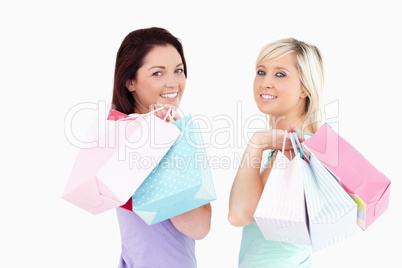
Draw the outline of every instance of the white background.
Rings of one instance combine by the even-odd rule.
[[[229,126],[217,115],[228,115],[234,119],[233,137],[205,135],[206,142],[213,136],[217,140],[234,139],[224,148],[208,147],[207,154],[214,157],[233,156],[237,153],[242,154],[247,140],[238,134],[248,117],[260,114],[254,103],[252,92],[255,59],[262,45],[280,38],[294,37],[317,45],[324,54],[326,70],[324,105],[336,105],[337,109],[327,116],[328,121],[335,122],[341,135],[351,143],[393,182],[389,209],[366,231],[357,230],[353,237],[313,255],[314,267],[399,267],[401,235],[400,225],[401,185],[400,179],[401,125],[401,65],[402,59],[400,29],[402,23],[398,1],[338,1],[334,2],[314,1],[250,1],[241,4],[237,1],[107,1],[16,1],[0,4],[1,41],[0,45],[2,130],[1,135],[2,153],[0,199],[1,203],[0,240],[1,248],[0,267],[117,267],[120,251],[120,236],[114,210],[94,216],[60,199],[78,150],[66,139],[64,130],[65,118],[71,108],[79,104],[111,103],[115,56],[122,40],[132,30],[154,26],[166,28],[182,40],[188,65],[188,77],[186,90],[181,107],[185,113],[203,114],[211,120],[214,130]],[[237,168],[234,162],[230,168],[212,169],[218,200],[213,202],[212,230],[205,239],[197,242],[196,251],[199,268],[236,267],[242,229],[233,227],[227,221],[229,191]],[[86,121],[94,115],[88,110],[74,119],[73,126],[79,138],[86,130]],[[243,122],[237,117],[240,107]]]

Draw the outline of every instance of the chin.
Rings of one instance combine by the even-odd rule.
[[[264,106],[265,105],[258,105],[258,109],[261,110],[259,111],[265,114],[272,114],[272,109],[269,108]]]

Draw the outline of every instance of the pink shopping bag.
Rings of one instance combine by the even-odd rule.
[[[335,175],[343,187],[351,196],[357,204],[358,208],[357,215],[357,224],[364,230],[370,226],[388,207],[390,194],[390,180],[380,172],[368,161],[351,145],[341,137],[327,124],[323,124],[315,134],[302,143],[310,150],[310,152],[323,163],[325,167]]]
[[[113,110],[109,116],[108,120],[95,119],[90,127],[85,141],[96,141],[97,145],[91,148],[81,148],[79,152],[62,196],[66,200],[83,209],[95,214],[120,206],[126,203],[135,191],[156,166],[180,135],[180,131],[177,127],[149,114],[122,120],[117,120],[128,116]]]

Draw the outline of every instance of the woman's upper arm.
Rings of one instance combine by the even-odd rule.
[[[176,229],[190,238],[197,240],[203,239],[208,233],[210,229],[211,223],[211,219],[212,211],[210,203],[200,207],[179,215],[170,219]]]
[[[238,227],[244,226],[249,224],[254,221],[254,213],[258,205],[259,200],[262,194],[263,190],[271,169],[271,161],[267,168],[260,174],[260,168],[252,170],[253,169],[245,170],[239,170],[237,174],[234,182],[232,188],[229,205],[229,212],[228,219],[231,224]]]

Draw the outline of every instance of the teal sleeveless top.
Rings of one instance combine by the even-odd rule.
[[[311,246],[307,245],[283,242],[266,240],[255,221],[248,225],[243,227],[241,246],[239,256],[239,268],[291,268],[295,267],[300,268],[311,268]],[[261,172],[267,167],[275,151],[272,150],[265,165],[262,166]]]

